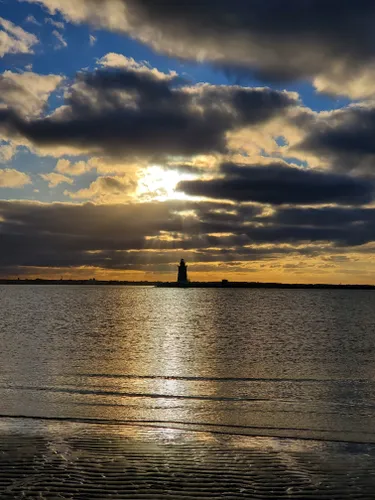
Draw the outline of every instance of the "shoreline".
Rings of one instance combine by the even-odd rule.
[[[375,285],[359,284],[322,284],[320,283],[314,284],[282,283],[262,282],[232,282],[224,280],[221,282],[195,282],[183,283],[171,282],[149,281],[133,281],[97,280],[93,279],[87,280],[60,280],[30,279],[0,279],[0,285],[42,285],[75,286],[79,285],[94,286],[148,286],[160,288],[237,288],[260,289],[322,289],[365,290],[375,290]]]

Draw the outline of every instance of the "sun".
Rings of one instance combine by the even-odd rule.
[[[190,174],[184,174],[175,170],[169,170],[157,165],[152,165],[141,170],[139,177],[138,186],[136,192],[136,198],[146,201],[156,200],[154,201],[181,200],[190,199],[190,197],[176,190],[178,183],[183,180],[189,180],[195,178]]]

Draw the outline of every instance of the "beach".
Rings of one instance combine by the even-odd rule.
[[[85,424],[38,421],[30,423],[14,418],[0,424],[0,499],[9,500],[18,498],[51,500],[111,499],[245,499],[365,499],[374,498],[375,482],[375,445],[306,441],[294,439],[262,438],[187,432],[176,430],[131,426]]]

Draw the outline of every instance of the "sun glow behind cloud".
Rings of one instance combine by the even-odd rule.
[[[158,165],[151,165],[141,170],[137,189],[135,194],[137,199],[143,201],[156,201],[179,200],[188,200],[193,198],[182,192],[176,191],[176,187],[180,181],[196,179],[196,176],[191,174],[182,173],[177,170],[168,170]]]

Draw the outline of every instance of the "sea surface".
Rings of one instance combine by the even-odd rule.
[[[26,416],[156,423],[179,427],[231,427],[232,432],[261,435],[321,438],[375,442],[375,292],[342,290],[165,289],[148,287],[52,286],[1,286],[0,291],[0,415],[5,416]]]
[[[164,498],[171,483],[191,492],[191,496],[171,493],[167,498],[217,498],[275,498],[305,498],[306,490],[311,497],[327,493],[325,498],[375,498],[375,473],[375,292],[354,290],[165,289],[152,287],[48,286],[0,286],[0,465],[0,493],[4,489],[2,498],[20,498],[15,494],[39,495],[41,486],[32,483],[31,469],[44,479],[44,498],[109,498],[108,483],[117,498],[160,498]],[[102,479],[105,465],[110,478],[125,468],[132,478],[126,488]],[[136,449],[123,444],[134,438],[145,444]],[[274,473],[274,490],[261,474]],[[227,467],[230,480],[224,482],[223,468]],[[330,477],[334,477],[331,494],[327,490]],[[206,483],[197,480],[207,471]],[[152,442],[152,452],[141,448]],[[94,477],[99,491],[88,481]],[[163,461],[157,447],[163,445]],[[141,476],[143,486],[134,486]],[[81,489],[74,483],[80,477]],[[226,485],[220,490],[221,478]],[[160,462],[166,466],[160,473]],[[144,483],[146,475],[152,483]],[[139,473],[138,466],[148,474]]]

